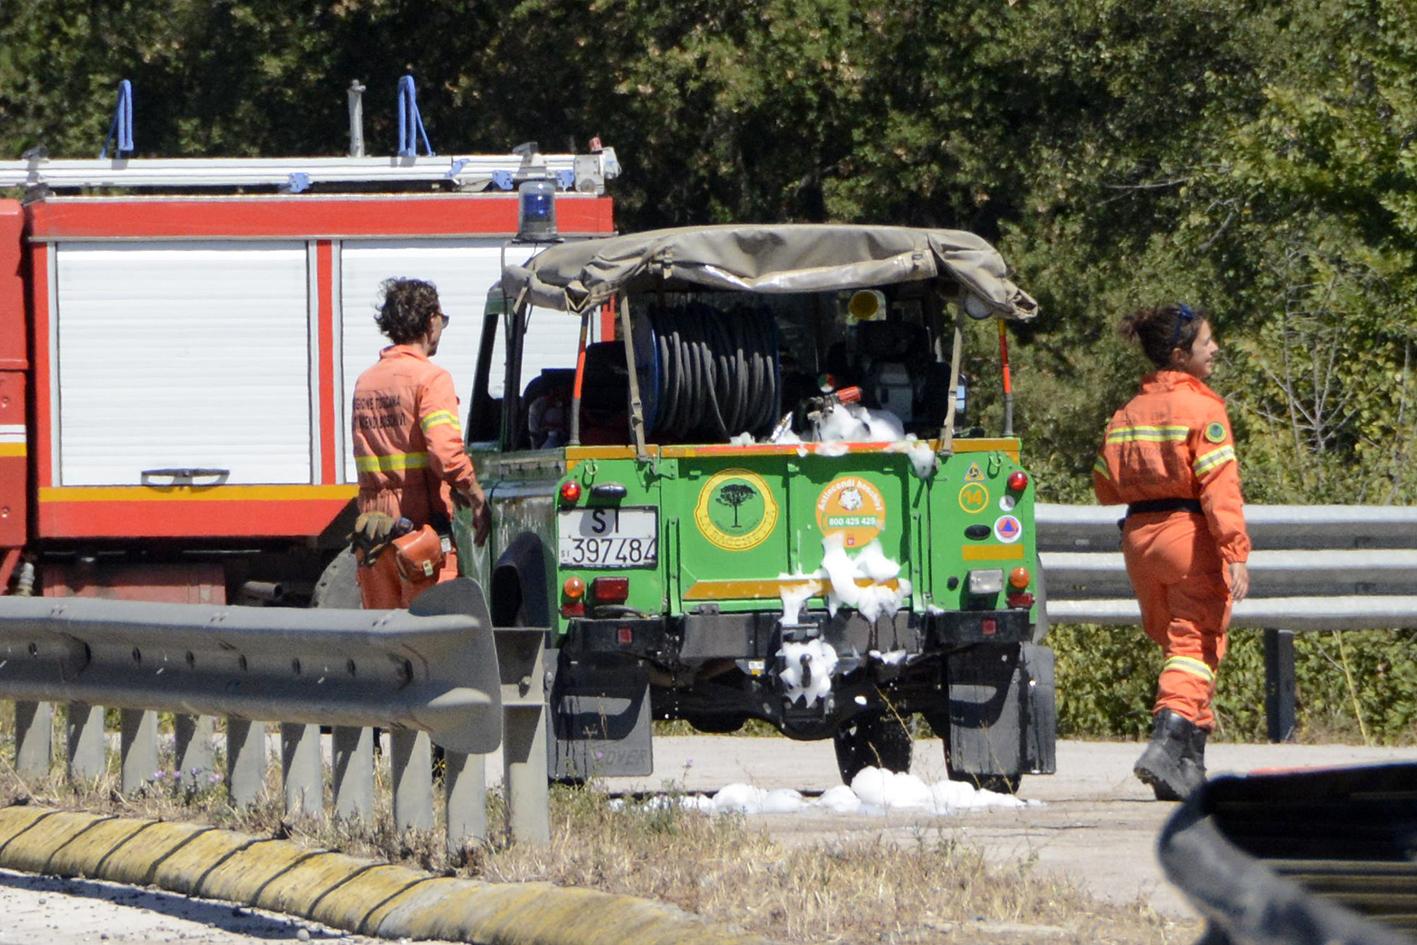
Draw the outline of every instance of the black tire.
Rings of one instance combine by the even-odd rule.
[[[358,566],[352,545],[337,553],[326,566],[312,591],[310,607],[317,608],[361,609],[362,599],[356,576]]]
[[[903,720],[893,712],[860,715],[840,727],[832,736],[839,769],[843,782],[849,785],[858,773],[867,767],[878,767],[895,772],[908,772],[911,764],[912,750],[911,732]]]
[[[980,790],[987,790],[1002,794],[1016,794],[1021,784],[1021,775],[978,775],[958,772],[952,769],[947,763],[947,774],[950,780],[968,783]]]

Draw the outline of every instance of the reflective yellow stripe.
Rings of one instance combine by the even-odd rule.
[[[1169,658],[1164,662],[1162,672],[1177,670],[1203,679],[1209,682],[1213,682],[1215,677],[1213,672],[1207,664],[1200,660],[1184,656],[1174,656]]]
[[[356,456],[356,469],[361,472],[384,472],[426,468],[428,464],[428,455],[425,451],[416,453],[360,456]]]
[[[1236,457],[1233,445],[1227,445],[1199,456],[1192,465],[1196,475],[1200,476],[1222,465],[1227,462],[1234,461]]]
[[[428,414],[420,420],[420,426],[425,433],[436,426],[449,425],[459,429],[458,419],[449,410],[439,410]]]
[[[1093,471],[1097,473],[1104,478],[1110,480],[1111,478],[1105,459],[1099,455],[1095,461],[1093,467]]]
[[[1185,442],[1191,429],[1185,425],[1135,425],[1137,426],[1118,427],[1107,431],[1106,443],[1133,442]]]

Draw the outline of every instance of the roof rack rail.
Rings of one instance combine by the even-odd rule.
[[[132,158],[52,160],[42,155],[19,161],[0,161],[0,187],[18,187],[56,191],[83,188],[183,188],[269,186],[297,194],[319,184],[347,185],[369,183],[448,183],[461,190],[510,190],[527,177],[522,154],[462,155],[429,157],[221,158],[139,159]],[[564,190],[602,195],[605,181],[620,172],[612,148],[586,155],[544,154],[537,156],[545,165],[545,177]]]

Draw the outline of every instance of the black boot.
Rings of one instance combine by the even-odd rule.
[[[1197,785],[1203,783],[1206,779],[1205,752],[1208,732],[1198,727],[1194,727],[1188,742],[1188,752],[1183,762],[1193,767]]]
[[[1182,800],[1203,783],[1203,746],[1205,733],[1188,720],[1171,710],[1165,709],[1156,715],[1152,738],[1134,767],[1134,774],[1145,783],[1151,785],[1157,800]],[[1198,734],[1200,738],[1202,763],[1198,764],[1193,758],[1193,741]]]

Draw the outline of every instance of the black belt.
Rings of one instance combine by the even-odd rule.
[[[1199,514],[1203,511],[1200,501],[1196,499],[1178,498],[1163,498],[1130,503],[1127,507],[1127,517],[1137,514],[1160,512],[1184,511]]]

